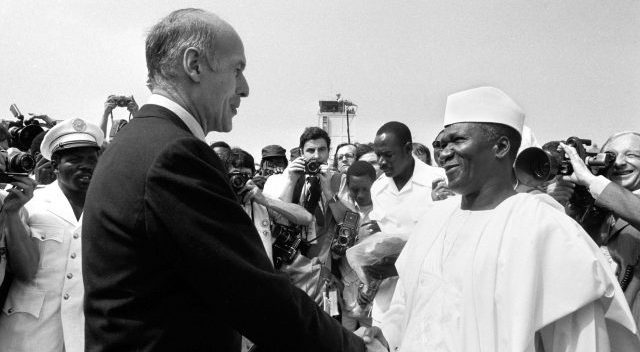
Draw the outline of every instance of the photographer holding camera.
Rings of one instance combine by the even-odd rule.
[[[595,206],[610,212],[600,231],[600,241],[606,248],[615,264],[617,276],[633,314],[636,324],[640,324],[640,255],[640,198],[640,133],[634,132],[623,132],[612,135],[601,148],[602,153],[610,152],[615,154],[615,161],[607,177],[594,175],[577,153],[575,148],[561,143],[560,147],[569,158],[574,171],[571,175],[563,176],[557,184],[553,184],[548,187],[548,193],[559,201],[567,199],[571,196],[576,185],[585,186],[595,201]]]
[[[269,145],[262,148],[261,153],[262,158],[260,162],[260,167],[259,169],[253,178],[253,182],[262,190],[267,179],[274,174],[281,174],[288,165],[288,161],[286,157],[286,150],[279,145]]]
[[[43,157],[49,160],[58,177],[57,181],[34,192],[36,182],[25,176],[17,176],[3,205],[1,217],[3,223],[2,230],[6,239],[8,263],[15,276],[0,314],[0,351],[84,351],[84,326],[83,303],[84,294],[81,249],[81,220],[86,194],[98,157],[98,153],[103,137],[99,127],[79,119],[70,119],[58,124],[47,133],[41,144]]]
[[[116,132],[128,122],[124,120],[113,121],[113,110],[117,107],[125,107],[129,112],[129,120],[139,109],[138,105],[132,95],[130,96],[125,96],[109,95],[104,105],[104,113],[100,125],[100,129],[104,132],[105,138],[114,136]],[[110,116],[111,118],[112,126],[111,133],[107,133],[107,125]]]
[[[272,263],[273,259],[272,245],[273,241],[272,234],[272,222],[270,218],[284,217],[288,221],[297,225],[307,226],[312,222],[312,216],[301,206],[296,204],[284,202],[264,195],[259,187],[253,182],[252,177],[255,173],[254,159],[250,154],[239,148],[232,148],[226,163],[231,185],[240,203],[247,215],[251,217],[253,223],[260,236],[268,256]]]
[[[309,227],[303,228],[298,236],[299,254],[293,258],[291,262],[279,268],[290,277],[292,283],[304,291],[330,314],[337,315],[337,290],[328,284],[333,280],[331,269],[330,244],[335,233],[336,222],[327,204],[337,190],[332,185],[333,173],[329,171],[327,163],[329,157],[330,139],[327,132],[317,127],[307,127],[301,136],[299,145],[302,155],[291,162],[282,174],[273,175],[266,180],[264,193],[286,202],[298,204],[302,206],[313,215],[313,220]]]

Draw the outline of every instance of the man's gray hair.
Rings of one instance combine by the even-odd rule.
[[[216,34],[221,27],[211,20],[215,15],[200,9],[187,8],[172,12],[151,28],[146,39],[146,59],[148,71],[148,84],[150,88],[163,84],[174,79],[178,76],[178,70],[182,63],[182,58],[187,48],[191,47],[199,49],[203,53],[210,68],[215,71],[218,67],[214,52],[214,41]]]
[[[608,138],[602,146],[600,152],[604,152],[606,146],[610,143],[615,139],[622,136],[627,135],[635,135],[636,137],[640,137],[640,133],[633,131],[622,131],[624,132],[619,132],[612,135]]]

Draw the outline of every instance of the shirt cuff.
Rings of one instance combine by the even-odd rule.
[[[589,191],[591,195],[596,200],[607,186],[612,181],[601,175],[595,178],[593,182],[589,185]]]

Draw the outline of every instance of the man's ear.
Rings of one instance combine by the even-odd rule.
[[[411,142],[406,142],[403,147],[404,150],[407,154],[412,155],[413,155],[413,147]]]
[[[196,82],[200,82],[203,69],[206,59],[200,49],[192,47],[190,47],[185,50],[183,57],[183,70],[192,81]]]
[[[497,139],[497,140],[494,145],[494,149],[496,158],[501,159],[506,157],[509,153],[512,147],[510,140],[506,136],[502,136]]]
[[[50,161],[50,163],[54,173],[57,175],[59,174],[58,167],[58,163],[56,159],[54,158],[53,157]]]

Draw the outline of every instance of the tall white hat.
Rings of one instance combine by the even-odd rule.
[[[525,115],[523,111],[518,104],[513,101],[505,92],[493,87],[480,87],[448,95],[444,118],[444,126],[462,122],[479,122],[498,123],[512,127],[522,135]]]

